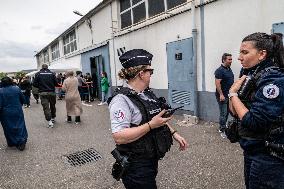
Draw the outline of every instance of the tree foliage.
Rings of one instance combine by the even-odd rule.
[[[0,73],[0,79],[4,78],[3,77],[7,76],[7,73],[1,72]]]
[[[16,80],[17,79],[20,79],[26,75],[26,73],[21,71],[19,73],[18,71],[15,75]]]

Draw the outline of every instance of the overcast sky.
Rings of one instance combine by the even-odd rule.
[[[25,69],[29,69],[36,68],[36,61],[34,57],[35,53],[34,51],[39,51],[73,24],[80,19],[80,16],[74,14],[72,10],[77,10],[83,14],[85,14],[99,4],[103,0],[50,0],[46,1],[42,0],[0,0],[0,72],[6,72],[19,71]]]

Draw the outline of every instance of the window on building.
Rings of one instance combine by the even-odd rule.
[[[131,7],[130,0],[121,0],[120,3],[120,11],[122,12],[127,9]]]
[[[124,28],[129,26],[132,25],[131,12],[131,10],[130,10],[126,12],[125,11],[122,15],[121,13],[121,28]]]
[[[64,50],[64,54],[67,54],[77,50],[76,38],[75,31],[72,31],[63,38]]]
[[[49,61],[49,57],[48,50],[47,50],[43,52],[43,61],[44,63],[48,63]]]
[[[146,13],[145,2],[142,3],[136,6],[132,9],[133,11],[133,24],[137,23],[143,20],[145,20],[146,16]]]
[[[148,7],[149,17],[150,17],[154,16],[165,11],[165,9],[164,0],[148,0],[148,5],[149,9]]]
[[[170,9],[182,4],[186,2],[186,0],[167,0],[167,5],[168,9]]]
[[[130,26],[144,20],[148,17],[151,17],[161,13],[165,11],[167,9],[165,8],[170,9],[182,4],[186,2],[186,0],[120,0],[120,9],[121,27],[122,29]]]
[[[120,2],[120,6],[121,24],[121,28],[124,28],[130,26],[143,20],[146,19],[146,13],[145,0],[121,0]]]
[[[52,60],[54,60],[60,57],[59,50],[59,43],[57,43],[51,46],[51,52]]]

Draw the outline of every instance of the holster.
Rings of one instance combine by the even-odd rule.
[[[230,141],[232,143],[234,143],[239,142],[240,138],[238,131],[239,123],[240,122],[236,119],[233,120],[228,122],[228,124],[227,124],[225,129],[225,133],[227,137]]]
[[[113,178],[119,181],[121,178],[126,172],[129,165],[128,157],[127,155],[123,155],[115,148],[111,153],[116,160],[116,161],[113,165],[112,170],[112,174]]]

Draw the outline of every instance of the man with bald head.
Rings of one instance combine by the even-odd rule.
[[[36,73],[33,85],[39,89],[39,93],[45,117],[48,122],[48,123],[47,127],[52,128],[54,124],[56,115],[56,108],[55,106],[56,102],[56,98],[55,87],[57,83],[56,79],[56,75],[48,69],[48,65],[47,64],[43,64],[41,70],[37,73]]]

